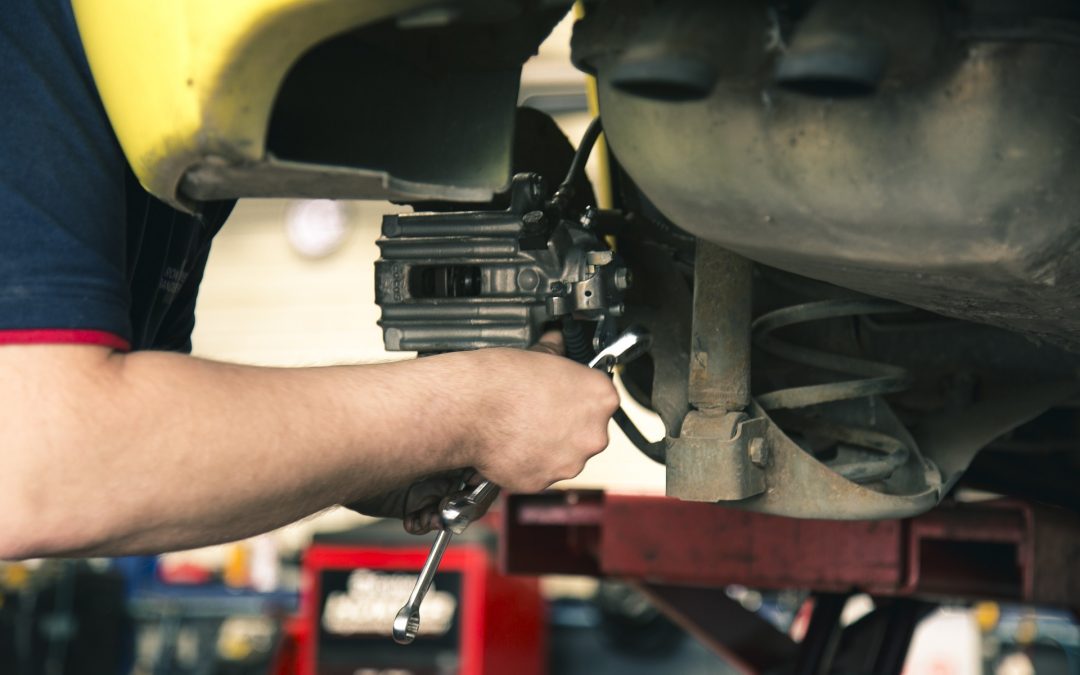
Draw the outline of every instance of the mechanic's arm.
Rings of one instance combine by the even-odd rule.
[[[607,421],[619,403],[613,386],[603,374],[551,354],[504,349],[481,350],[378,365],[291,369],[236,366],[165,352],[117,353],[103,347],[79,345],[0,346],[0,429],[4,429],[0,491],[0,559],[64,555],[116,555],[195,547],[244,537],[280,526],[335,504],[345,503],[402,486],[427,473],[470,466],[509,490],[534,491],[576,474],[607,442]]]

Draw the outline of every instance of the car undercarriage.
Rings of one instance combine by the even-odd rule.
[[[573,61],[597,79],[600,118],[613,171],[615,203],[600,210],[578,176],[530,171],[530,158],[514,155],[515,185],[488,204],[419,203],[420,213],[385,219],[377,283],[387,347],[425,352],[529,344],[546,324],[561,320],[580,361],[624,325],[642,324],[655,336],[651,357],[627,366],[622,377],[633,397],[663,418],[667,439],[650,443],[624,418],[619,424],[647,455],[667,464],[669,496],[791,516],[833,519],[891,518],[921,513],[961,487],[970,486],[1077,507],[1061,469],[1073,467],[1077,381],[1076,276],[1075,103],[1070,87],[1076,59],[1073,9],[1066,6],[853,2],[721,3],[687,2],[594,2],[574,29]],[[595,134],[578,151],[586,156]]]

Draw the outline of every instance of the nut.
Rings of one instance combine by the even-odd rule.
[[[522,216],[522,221],[527,228],[536,228],[541,226],[545,221],[545,214],[541,211],[535,210],[527,213]]]

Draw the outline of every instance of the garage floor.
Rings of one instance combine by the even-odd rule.
[[[647,657],[620,653],[609,646],[598,629],[584,628],[553,627],[550,635],[549,672],[553,675],[655,675],[659,673],[677,673],[681,675],[726,675],[739,672],[725,663],[688,635],[673,653],[665,656]]]

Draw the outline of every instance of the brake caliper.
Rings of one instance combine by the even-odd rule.
[[[568,318],[597,323],[597,335],[614,331],[613,319],[624,312],[623,295],[630,282],[629,271],[593,229],[594,210],[574,218],[559,199],[547,199],[545,183],[538,174],[517,174],[512,181],[510,207],[504,211],[431,212],[384,216],[380,240],[381,257],[376,263],[376,302],[382,309],[381,325],[387,350],[429,352],[463,350],[490,347],[527,347],[536,341],[547,323]]]

